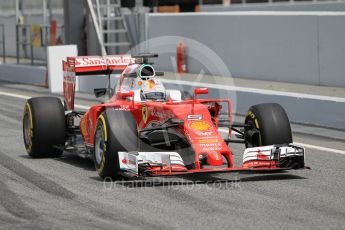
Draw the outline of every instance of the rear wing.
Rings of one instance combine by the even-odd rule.
[[[122,71],[130,64],[135,62],[135,59],[130,55],[112,55],[108,56],[103,56],[105,57],[97,56],[88,56],[68,57],[67,62],[68,68],[77,75],[87,75],[102,74],[106,74],[110,71]]]
[[[67,61],[63,61],[63,91],[65,103],[67,107],[67,110],[73,110],[74,108],[75,87],[76,83],[76,76],[87,75],[85,76],[98,75],[104,75],[112,73],[120,73],[130,64],[135,63],[135,59],[130,55],[110,55],[105,57],[97,56],[87,56],[67,57]]]

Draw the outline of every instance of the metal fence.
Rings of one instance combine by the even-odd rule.
[[[24,58],[29,58],[31,65],[40,64],[45,64],[46,62],[45,58],[41,59],[35,57],[34,52],[37,50],[43,50],[45,54],[47,46],[52,45],[50,42],[50,26],[44,25],[24,25],[16,24],[16,52],[17,64],[20,64],[20,59],[22,51],[24,54]],[[64,37],[63,35],[64,31],[64,27],[60,25],[61,26],[57,26],[57,34],[60,39]],[[38,28],[38,32],[33,29],[33,26],[37,26],[35,27]],[[59,43],[60,44],[62,43],[62,39]],[[36,31],[39,34],[35,34]]]
[[[0,24],[0,30],[1,38],[0,36],[1,41],[0,39],[0,44],[2,48],[2,55],[3,63],[6,63],[6,50],[5,46],[6,48],[5,39],[5,29],[4,24]]]

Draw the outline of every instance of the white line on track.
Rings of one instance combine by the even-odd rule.
[[[0,92],[0,95],[12,97],[24,99],[28,99],[32,97],[16,94],[4,92]]]
[[[336,149],[328,148],[304,143],[294,142],[295,144],[300,145],[307,148],[314,149],[322,151],[324,151],[341,154],[345,155],[345,151]],[[28,99],[32,97],[28,96],[17,94],[5,92],[1,92],[0,90],[0,95],[11,97],[13,97],[27,100]],[[89,107],[87,106],[75,104],[75,107],[81,109],[88,109]],[[228,133],[228,130],[226,129],[219,129],[220,132],[224,133]]]
[[[315,145],[307,144],[306,143],[294,142],[294,144],[299,145],[303,147],[317,150],[329,152],[340,154],[341,154],[345,155],[345,151],[336,149],[329,148]],[[219,129],[219,132],[226,133],[227,135],[228,131],[227,129],[226,129]],[[233,131],[233,133],[237,133],[235,132]]]
[[[329,152],[341,154],[345,155],[345,151],[336,149],[328,148],[314,145],[302,143],[296,142],[294,142],[294,144],[303,146],[303,147],[317,150]]]

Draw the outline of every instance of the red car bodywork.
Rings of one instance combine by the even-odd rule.
[[[232,152],[221,136],[218,130],[218,115],[222,108],[220,104],[227,107],[228,121],[232,121],[231,111],[232,105],[231,100],[215,99],[197,99],[196,94],[207,94],[207,89],[195,89],[195,93],[194,98],[187,99],[182,101],[177,101],[168,100],[164,102],[147,101],[141,102],[134,102],[134,100],[128,100],[129,94],[118,92],[111,99],[105,103],[91,106],[81,119],[80,126],[80,130],[86,146],[93,147],[95,130],[98,118],[103,111],[108,107],[120,110],[130,111],[137,122],[137,126],[139,131],[152,126],[153,123],[161,123],[170,118],[178,119],[185,122],[177,128],[177,131],[184,135],[191,145],[195,153],[194,168],[190,169],[172,166],[169,170],[152,169],[154,175],[166,175],[177,174],[221,172],[240,171],[267,171],[271,172],[280,170],[273,160],[256,162],[255,168],[251,168],[253,164],[246,165],[238,167],[234,167]],[[118,71],[123,71],[127,65],[136,61],[126,54],[121,56],[93,57],[71,57],[67,58],[67,62],[63,61],[64,77],[64,97],[68,110],[74,110],[74,100],[76,75],[82,75],[101,74],[105,71],[111,70]],[[200,157],[206,157],[207,164],[212,167],[203,168],[200,164]],[[211,108],[213,111],[213,117],[210,113]],[[227,163],[226,167],[220,167]],[[231,129],[229,129],[229,136],[231,133]]]

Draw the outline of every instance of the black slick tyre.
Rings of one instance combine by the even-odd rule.
[[[137,151],[139,146],[138,134],[136,121],[131,113],[127,111],[113,110],[107,110],[98,117],[94,138],[94,143],[93,160],[97,171],[100,177],[103,178],[109,177],[115,180],[121,179],[122,177],[120,169],[118,154],[120,152],[124,152]]]
[[[59,98],[51,97],[38,97],[29,99],[25,105],[23,117],[23,130],[24,144],[28,155],[34,158],[41,157],[54,157],[62,155],[63,150],[61,150],[65,144],[65,116],[63,106]]]
[[[258,104],[250,107],[245,118],[245,124],[250,125],[250,128],[245,128],[245,133],[246,147],[251,147],[272,145],[277,144],[288,144],[293,142],[291,128],[289,120],[287,115],[285,111],[281,105],[274,103],[265,103],[263,104]]]

